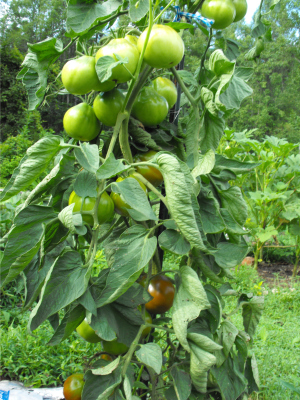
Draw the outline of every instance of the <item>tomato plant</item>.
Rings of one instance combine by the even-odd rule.
[[[184,44],[182,39],[178,33],[172,28],[167,25],[153,25],[146,48],[144,56],[146,63],[155,68],[170,68],[177,65],[181,60],[184,54]],[[142,51],[147,36],[148,28],[141,34],[138,40],[138,44],[137,45],[140,52]]]
[[[236,11],[236,15],[234,21],[235,22],[237,22],[241,20],[246,15],[248,6],[247,5],[247,1],[245,0],[232,0],[233,3]]]
[[[64,66],[62,70],[61,77],[63,84],[70,94],[74,94],[81,95],[88,93],[93,90],[105,92],[114,88],[115,83],[111,81],[100,83],[95,68],[95,58],[91,56],[82,56],[80,58],[68,61]]]
[[[96,343],[101,341],[101,339],[95,332],[91,327],[86,320],[83,320],[81,324],[76,328],[77,333],[84,339],[88,342],[92,343]]]
[[[113,57],[116,61],[120,58],[129,60],[123,65],[118,65],[113,68],[112,74],[109,80],[115,81],[117,83],[121,83],[126,82],[131,79],[136,69],[139,58],[139,52],[136,46],[128,40],[124,39],[113,39],[105,46],[99,49],[96,54],[96,63],[99,58],[106,56]]]
[[[101,196],[98,208],[98,223],[102,224],[107,221],[112,219],[114,212],[114,205],[112,200],[108,194],[105,191]],[[83,205],[82,204],[82,197],[78,196],[73,190],[69,198],[69,204],[75,204],[72,212],[92,212],[95,206],[96,198],[88,197],[84,198]],[[82,217],[83,221],[92,226],[94,225],[94,219],[92,215],[83,214]]]
[[[167,100],[170,109],[171,108],[175,105],[175,104],[177,100],[177,89],[175,85],[170,79],[163,77],[157,77],[156,79],[152,81],[151,85],[158,94],[162,96]]]
[[[142,122],[144,126],[149,127],[157,125],[161,123],[166,117],[168,113],[169,109],[168,103],[166,99],[155,91],[152,87],[144,87],[139,94],[133,106],[132,111],[132,115],[141,122]]]
[[[65,114],[63,120],[63,126],[67,134],[71,137],[77,140],[84,141],[89,141],[95,138],[100,132],[100,125],[98,121],[94,112],[93,108],[86,103],[81,103],[69,109]]]
[[[97,117],[104,125],[112,127],[116,124],[117,116],[121,109],[125,99],[121,91],[117,89],[114,89],[106,93],[102,93],[97,96],[94,101],[93,105],[94,111]]]
[[[81,373],[76,373],[68,377],[64,383],[63,389],[63,393],[65,398],[65,400],[81,400],[81,396],[84,384],[84,375]]]
[[[1,288],[22,274],[25,287],[25,308],[31,312],[27,329],[34,331],[49,319],[53,328],[50,345],[59,344],[76,330],[103,343],[103,351],[84,361],[86,369],[82,400],[138,398],[200,400],[216,399],[232,400],[249,397],[259,386],[253,342],[263,307],[263,297],[234,291],[230,284],[235,268],[245,257],[249,249],[244,236],[248,217],[247,204],[239,186],[233,184],[235,179],[245,179],[259,164],[248,159],[236,160],[230,152],[218,154],[217,150],[229,118],[252,92],[248,84],[251,68],[239,55],[238,43],[211,29],[211,23],[197,14],[197,23],[173,20],[172,2],[163,1],[158,3],[110,1],[106,2],[68,2],[66,46],[56,36],[30,46],[19,75],[28,90],[29,109],[33,110],[42,103],[45,95],[55,96],[62,90],[58,79],[49,86],[46,81],[49,67],[60,57],[65,60],[71,46],[79,55],[74,74],[80,76],[78,86],[89,80],[90,72],[82,73],[81,57],[95,57],[95,70],[99,82],[118,86],[100,95],[92,87],[84,99],[71,97],[73,106],[64,116],[63,125],[71,140],[55,135],[46,136],[30,147],[0,197],[4,201],[30,189],[25,202],[16,209],[11,228],[0,243],[5,244],[1,265]],[[234,4],[228,0],[205,0],[202,10],[214,11],[215,28],[231,25],[235,16]],[[193,56],[198,65],[194,73],[184,68],[184,54],[193,50],[190,46],[184,47],[187,34],[193,40],[196,31],[206,40],[206,48],[199,58]],[[263,19],[259,8],[252,41],[261,40],[267,44],[270,36],[267,13]],[[182,9],[195,15],[202,2],[176,2],[176,19],[180,19]],[[223,296],[235,296],[237,306],[227,311]],[[233,313],[242,313],[243,326],[235,327]],[[130,34],[138,36],[137,46],[127,41]],[[176,94],[172,83],[161,77],[171,75],[176,85]],[[174,104],[177,93],[179,98],[168,118],[169,105]],[[154,314],[166,313],[162,317],[153,319],[146,312]],[[146,287],[136,283],[143,273]],[[175,261],[170,263],[166,257],[171,252]],[[121,357],[104,358],[103,353]],[[104,262],[98,263],[99,250]]]
[[[202,6],[201,11],[202,15],[206,17],[214,20],[213,29],[223,29],[227,27],[233,23],[236,16],[236,10],[232,0],[205,0]]]
[[[141,165],[136,167],[138,173],[140,174],[146,179],[153,185],[156,187],[161,185],[163,181],[163,177],[159,170],[157,168],[149,166],[150,165]],[[151,150],[145,153],[141,153],[137,154],[134,158],[134,160],[136,163],[140,161],[149,161],[154,157],[157,152]]]

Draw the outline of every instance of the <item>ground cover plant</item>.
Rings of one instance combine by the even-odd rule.
[[[238,45],[224,38],[213,45],[216,29],[228,27],[236,18],[235,5],[225,0],[232,16],[220,25],[218,9],[204,3],[203,13],[214,20],[201,19],[202,25],[179,21],[184,7],[192,14],[202,7],[202,2],[180,3],[176,9],[171,3],[146,1],[131,3],[109,0],[105,3],[85,2],[69,2],[67,10],[67,36],[71,40],[65,47],[56,36],[30,45],[19,75],[28,92],[29,111],[42,104],[45,95],[71,94],[77,96],[76,104],[66,112],[62,121],[66,137],[47,135],[30,147],[1,194],[1,199],[5,201],[27,189],[46,171],[51,170],[31,191],[23,204],[16,208],[12,226],[1,243],[5,245],[1,269],[1,285],[3,289],[19,275],[25,284],[24,310],[31,310],[27,330],[34,333],[42,324],[50,322],[54,332],[47,344],[55,346],[73,335],[75,329],[88,341],[101,343],[102,351],[90,359],[84,370],[83,400],[152,398],[157,399],[238,399],[259,390],[257,363],[253,351],[254,336],[263,308],[263,297],[234,291],[226,279],[232,279],[231,269],[240,263],[248,252],[248,246],[243,237],[248,208],[239,187],[228,184],[239,175],[244,175],[258,166],[257,162],[241,161],[215,155],[227,119],[252,92],[247,83],[252,70],[237,64]],[[194,75],[184,70],[184,44],[180,35],[185,28],[194,32],[197,26],[207,37],[207,45]],[[47,73],[51,65],[72,45],[76,45],[77,57],[66,63],[54,82],[47,86]],[[242,314],[243,326],[238,329],[223,312],[226,296],[233,296],[237,305],[235,312]],[[262,19],[260,7],[252,34],[259,44],[270,37],[267,19]],[[169,251],[181,257],[176,269],[166,270],[163,251]],[[104,249],[107,266],[95,269],[95,260],[100,247]],[[247,59],[256,59],[263,48],[256,45]],[[156,78],[165,78],[159,86]],[[184,95],[179,109],[181,91]],[[278,2],[273,2],[271,12]]]

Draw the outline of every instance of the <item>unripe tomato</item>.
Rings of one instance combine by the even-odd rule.
[[[66,132],[69,136],[77,140],[84,141],[89,141],[95,138],[99,134],[100,130],[100,124],[94,112],[93,108],[86,103],[81,103],[69,109],[65,114],[63,118],[63,125]]]
[[[144,165],[146,166],[140,166],[136,167],[138,173],[139,173],[146,179],[154,186],[156,187],[160,185],[163,181],[163,177],[159,170],[156,168],[149,166]],[[141,153],[137,154],[134,158],[134,162],[145,161],[149,161],[154,157],[157,152],[151,150],[145,153]]]
[[[201,14],[205,17],[211,19],[212,19],[216,22],[211,26],[215,29],[223,29],[229,26],[234,20],[236,15],[236,11],[234,6],[232,0],[205,0],[202,6],[201,10]]]
[[[93,90],[100,91],[105,91],[110,90],[115,87],[115,82],[108,82],[101,83],[98,78],[95,68],[95,58],[91,56],[83,56],[77,59],[68,61],[64,66],[62,70],[61,78],[64,85],[68,92],[77,95],[83,95]]]
[[[177,32],[171,27],[163,25],[154,25],[151,30],[149,40],[144,55],[144,59],[147,64],[155,68],[170,68],[177,65],[183,57],[184,53],[184,45],[183,41]],[[142,52],[147,33],[148,27],[139,37],[137,46],[140,53]]]
[[[161,123],[166,117],[168,113],[169,109],[168,103],[166,99],[162,96],[157,93],[153,88],[149,87],[144,87],[140,92],[135,101],[132,108],[132,115],[141,122],[144,126],[149,127],[157,125]]]
[[[135,36],[131,35],[127,35],[126,34],[125,39],[135,46],[137,46],[137,44],[138,38]]]
[[[116,212],[123,216],[129,217],[128,209],[132,208],[124,201],[122,196],[121,195],[117,193],[111,192],[111,199],[113,200],[115,213]],[[147,189],[145,185],[141,182],[139,180],[135,175],[134,173],[132,174],[127,177],[136,179],[146,194],[147,194]],[[116,182],[120,182],[128,178],[119,177],[116,181]]]
[[[166,276],[162,275],[158,275],[153,278],[149,281],[148,290],[149,294],[154,298],[145,304],[146,310],[153,314],[159,314],[164,313],[172,307],[175,293],[175,289],[173,284]]]
[[[98,220],[99,224],[102,224],[109,220],[113,217],[114,213],[114,203],[106,191],[101,195],[100,202],[98,208]],[[69,198],[69,205],[75,203],[73,210],[73,212],[77,212],[81,210],[82,198],[73,191]],[[84,200],[82,211],[92,211],[95,205],[96,198],[90,197],[86,197]],[[92,226],[94,225],[94,220],[92,215],[82,215],[82,219],[88,224]]]
[[[170,79],[162,77],[159,77],[152,81],[151,86],[158,94],[162,96],[167,100],[170,109],[171,108],[175,105],[175,104],[177,100],[177,89],[175,85]]]
[[[117,117],[123,105],[125,98],[121,91],[118,89],[114,89],[108,92],[99,94],[95,99],[93,104],[93,108],[97,118],[106,126],[114,126],[116,123]]]
[[[237,22],[244,18],[247,12],[247,1],[245,0],[232,0],[233,3],[236,10],[236,15],[234,21],[235,22]]]
[[[117,341],[117,339],[116,339],[112,341],[102,341],[102,345],[103,351],[113,355],[120,355],[126,353],[128,350],[128,346],[127,346],[124,344]]]
[[[117,62],[118,60],[116,56],[117,55],[123,59],[128,57],[128,63],[125,64],[126,68],[122,65],[117,65],[112,71],[112,75],[109,79],[117,83],[121,83],[126,82],[132,78],[131,74],[133,75],[136,69],[138,63],[139,57],[139,52],[136,46],[132,44],[127,40],[123,38],[124,39],[114,39],[110,41],[107,45],[99,49],[95,56],[96,62],[100,57],[107,56],[113,57]]]
[[[86,320],[82,320],[84,321],[76,328],[77,333],[84,339],[88,342],[92,343],[96,343],[101,341],[101,338],[97,335],[92,327],[88,324]]]
[[[111,361],[109,362],[113,361],[113,359],[110,355],[106,354],[102,354],[100,358],[106,360],[107,361]]]
[[[76,373],[68,377],[64,383],[63,390],[63,394],[66,400],[81,400],[81,396],[84,384],[84,374],[80,373]]]

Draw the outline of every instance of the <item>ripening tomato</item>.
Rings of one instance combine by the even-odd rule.
[[[151,85],[158,94],[162,96],[167,100],[170,109],[171,108],[175,105],[175,104],[177,100],[177,89],[175,85],[170,79],[162,77],[159,77],[152,81]]]
[[[98,78],[95,67],[95,58],[91,56],[82,56],[80,58],[68,61],[64,66],[62,70],[61,77],[63,83],[68,92],[77,95],[83,95],[88,93],[93,90],[100,91],[107,91],[113,89],[115,85],[113,81],[101,83]]]
[[[120,355],[126,353],[128,350],[128,346],[127,346],[124,344],[117,341],[117,339],[116,339],[112,341],[102,341],[102,345],[103,351],[104,351],[112,355]]]
[[[116,124],[117,117],[124,103],[125,97],[119,89],[114,89],[108,92],[99,94],[95,99],[93,104],[93,108],[97,118],[105,125],[111,127]]]
[[[63,118],[63,125],[66,132],[69,136],[77,140],[84,141],[89,141],[97,137],[100,131],[100,124],[94,112],[93,108],[86,103],[81,103],[69,109],[65,114]]]
[[[165,119],[167,115],[169,110],[169,106],[167,100],[162,96],[157,93],[153,88],[149,87],[144,87],[140,92],[135,101],[132,108],[132,113],[133,117],[139,120],[144,126],[149,127],[157,125],[161,123]]]
[[[122,196],[119,194],[112,191],[111,194],[111,199],[113,200],[115,212],[123,216],[129,217],[128,209],[132,208],[124,201]],[[116,180],[116,182],[120,182],[128,178],[132,178],[136,179],[146,194],[147,194],[147,189],[145,185],[141,182],[139,181],[138,177],[135,176],[135,172],[126,178],[120,177]]]
[[[96,54],[95,58],[97,62],[100,57],[109,56],[115,59],[115,61],[119,61],[116,56],[118,56],[123,59],[128,58],[128,63],[125,64],[126,68],[121,64],[117,65],[112,71],[112,76],[108,79],[117,83],[122,83],[126,82],[131,79],[136,69],[138,63],[139,57],[139,52],[136,46],[132,44],[127,40],[123,38],[124,39],[114,39],[110,41],[107,45],[99,49]]]
[[[146,310],[152,314],[159,314],[164,313],[172,307],[175,293],[175,288],[170,279],[163,275],[158,275],[153,278],[149,281],[148,290],[149,294],[154,298],[145,304]],[[139,283],[143,284],[142,281]]]
[[[102,354],[100,358],[110,362],[114,360],[113,359],[110,355],[106,354]]]
[[[244,18],[247,12],[247,1],[245,0],[232,0],[233,3],[236,10],[236,15],[234,21],[235,22],[237,22]]]
[[[114,213],[114,203],[106,191],[101,195],[100,202],[98,208],[98,220],[99,224],[102,224],[109,220],[113,217]],[[73,210],[73,212],[77,212],[81,210],[82,198],[73,191],[69,198],[69,205],[75,203]],[[91,211],[94,209],[96,198],[90,197],[86,197],[83,204],[82,211]],[[88,224],[92,226],[94,225],[94,220],[92,215],[82,215],[82,219]]]
[[[76,373],[68,377],[64,383],[63,390],[63,394],[65,398],[65,400],[81,400],[81,396],[84,385],[84,374],[80,373]]]
[[[151,30],[149,40],[144,55],[144,59],[146,63],[154,68],[170,68],[177,65],[183,57],[184,53],[184,44],[182,39],[178,33],[171,27],[166,25],[154,25]],[[148,28],[139,37],[137,46],[140,54],[142,51],[147,34]]]
[[[154,186],[156,187],[160,185],[163,181],[163,177],[160,171],[156,168],[150,166],[144,165],[136,167],[138,173],[139,173],[146,179]],[[145,153],[141,153],[137,154],[134,158],[134,162],[145,161],[149,161],[154,157],[157,152],[151,150]]]
[[[94,330],[88,323],[85,318],[85,320],[76,328],[77,333],[84,339],[88,342],[92,343],[96,343],[101,341],[101,338],[96,334]]]
[[[212,19],[216,22],[211,26],[215,29],[223,29],[229,26],[234,20],[236,15],[236,11],[232,0],[205,0],[202,6],[201,10],[201,14],[205,17],[211,19]]]
[[[137,44],[138,38],[135,36],[131,35],[127,35],[126,34],[125,39],[135,46],[137,46]]]

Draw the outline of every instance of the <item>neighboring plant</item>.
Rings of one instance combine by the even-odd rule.
[[[82,105],[73,107],[66,113],[65,129],[70,138],[66,141],[57,136],[48,135],[30,147],[1,194],[3,202],[35,184],[23,205],[16,211],[11,229],[4,239],[6,243],[2,262],[1,283],[3,287],[21,274],[26,285],[24,309],[32,309],[27,328],[33,332],[48,319],[55,332],[48,344],[55,345],[69,337],[84,322],[84,336],[88,325],[88,339],[96,334],[102,342],[103,352],[97,353],[89,360],[84,377],[82,400],[111,399],[117,400],[149,397],[153,400],[164,398],[183,400],[218,399],[235,400],[258,390],[257,364],[252,349],[255,331],[263,309],[263,297],[246,294],[237,294],[226,280],[232,278],[231,272],[243,259],[248,251],[243,228],[247,218],[247,205],[238,186],[230,186],[229,181],[254,169],[260,163],[234,160],[214,154],[224,133],[225,120],[253,90],[247,85],[250,70],[236,65],[234,49],[226,57],[222,49],[216,47],[207,61],[206,55],[213,38],[213,30],[201,28],[208,37],[207,46],[195,75],[183,69],[184,44],[178,31],[185,29],[196,30],[192,24],[166,21],[171,3],[138,2],[129,4],[111,0],[104,3],[69,2],[67,24],[69,43],[65,48],[56,36],[30,46],[19,75],[28,90],[30,111],[39,106],[45,94],[50,95],[54,85],[47,87],[47,69],[75,42],[79,55],[96,56],[95,69],[99,83],[118,87],[123,102],[111,129],[97,121],[92,105],[99,94],[93,91],[80,98]],[[178,106],[166,121],[170,103],[152,87],[148,87],[159,74],[164,75],[166,68],[177,84],[177,91],[184,93],[182,110]],[[182,258],[176,269],[166,270],[163,255],[166,250]],[[76,92],[85,93],[76,81],[77,75],[71,68],[63,79]],[[227,315],[223,311],[225,304],[223,296],[237,296],[237,308]],[[119,17],[127,13],[131,22],[112,33],[106,29],[108,22],[112,30]],[[242,309],[244,331],[239,330],[231,321],[230,316]],[[144,175],[147,165],[161,178],[152,185]],[[179,3],[193,13],[201,6],[199,2]],[[121,37],[131,32],[138,36],[137,45]],[[165,104],[164,116],[154,107],[158,98]],[[144,162],[140,154],[151,150],[155,152]],[[100,251],[103,247],[108,267],[102,265]],[[35,183],[48,168],[53,168],[39,184]],[[109,206],[103,215],[100,203],[104,200]],[[144,285],[138,283],[142,273],[146,273]],[[113,362],[100,357],[109,352]],[[66,94],[60,85],[57,78],[57,90]],[[117,212],[112,216],[112,201]],[[92,67],[89,62],[79,68]],[[152,313],[150,321],[145,309]],[[99,116],[103,105],[100,101]]]
[[[294,156],[291,152],[298,148],[299,144],[288,143],[286,140],[268,136],[263,142],[251,139],[253,131],[236,133],[228,130],[221,143],[219,149],[220,153],[230,158],[234,157],[238,161],[248,161],[257,162],[258,166],[247,175],[241,176],[233,183],[241,187],[248,205],[249,216],[244,226],[250,231],[254,245],[254,268],[257,269],[259,260],[263,259],[263,248],[266,242],[273,240],[289,221],[294,221],[289,232],[297,237],[296,263],[298,265],[300,250],[298,252],[298,230],[296,226],[299,222],[300,212],[299,188],[300,176],[300,155]],[[281,247],[277,243],[275,247]],[[296,273],[294,269],[294,277]]]

